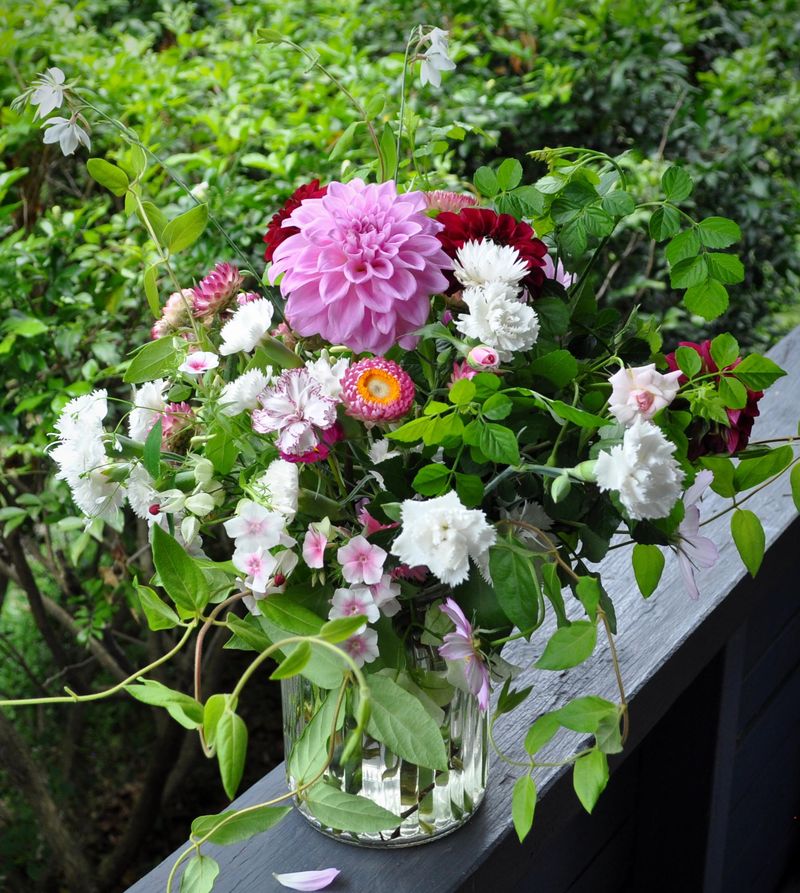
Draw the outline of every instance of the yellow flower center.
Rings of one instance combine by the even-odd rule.
[[[400,385],[396,378],[383,369],[372,368],[367,370],[358,378],[357,387],[359,395],[366,401],[383,405],[392,403],[400,397],[401,391]]]

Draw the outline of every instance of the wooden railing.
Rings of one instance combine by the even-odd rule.
[[[222,866],[214,893],[253,893],[279,889],[271,873],[334,867],[343,870],[333,890],[379,893],[451,893],[455,891],[565,893],[617,891],[687,893],[765,893],[776,890],[800,849],[800,527],[786,476],[748,501],[764,522],[768,551],[756,581],[747,576],[729,535],[729,514],[703,528],[721,546],[721,558],[715,569],[699,574],[700,600],[691,602],[683,587],[676,561],[670,557],[658,591],[645,602],[633,581],[628,549],[612,551],[602,565],[605,584],[614,599],[619,621],[618,652],[630,702],[631,734],[623,754],[611,759],[611,780],[592,817],[583,813],[571,788],[571,774],[561,767],[538,771],[539,800],[533,831],[524,845],[518,843],[509,819],[514,770],[494,759],[485,802],[471,822],[451,836],[421,847],[390,852],[344,846],[317,833],[295,812],[275,829],[243,844],[207,848]],[[527,727],[536,716],[586,692],[616,700],[617,692],[608,651],[599,645],[592,660],[570,672],[525,671],[517,684],[536,686],[525,708],[498,722],[498,744],[508,752],[520,749]],[[763,398],[753,438],[796,434],[800,407],[800,332],[798,328],[769,353],[788,373]],[[283,764],[236,800],[237,808],[269,799],[285,791]],[[547,623],[528,644],[516,641],[508,650],[509,660],[529,667],[553,630]],[[131,893],[162,893],[173,856],[129,889]],[[726,504],[712,494],[701,507],[707,518]],[[563,757],[564,740],[556,738],[548,751],[554,760]]]

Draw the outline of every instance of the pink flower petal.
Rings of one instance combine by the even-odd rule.
[[[272,873],[277,882],[287,888],[299,891],[316,891],[328,887],[340,873],[340,869],[331,868],[325,870],[297,872],[280,874]]]

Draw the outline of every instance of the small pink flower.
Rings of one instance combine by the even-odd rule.
[[[321,531],[314,529],[313,525],[308,528],[305,536],[302,549],[303,560],[310,569],[321,569],[324,565],[324,554],[328,541],[327,537]]]
[[[363,535],[368,537],[378,532],[395,529],[399,527],[398,523],[383,524],[372,516],[367,509],[368,500],[364,499],[359,502],[356,511],[357,520],[364,526]]]
[[[235,517],[225,522],[223,526],[227,534],[235,540],[236,548],[246,551],[255,551],[259,546],[268,549],[280,544],[290,545],[294,542],[285,535],[286,518],[278,512],[272,511],[251,500],[242,500],[238,505]]]
[[[283,457],[302,457],[319,446],[320,432],[332,427],[336,421],[336,400],[324,395],[319,385],[313,378],[306,367],[284,370],[274,386],[266,389],[260,397],[262,408],[252,412],[253,429],[260,433],[277,432],[276,444]]]
[[[341,648],[352,657],[356,665],[360,667],[375,660],[379,655],[377,632],[373,629],[368,628],[351,637],[339,646]]]
[[[246,575],[246,585],[256,593],[265,593],[276,566],[276,560],[273,555],[262,547],[258,547],[255,551],[237,549],[232,556],[232,562],[236,568]]]
[[[334,619],[353,616],[364,616],[367,622],[376,622],[380,616],[380,612],[372,596],[370,588],[363,586],[357,586],[352,588],[340,588],[335,590],[332,599],[332,606],[329,612],[329,619]]]
[[[184,362],[178,367],[178,371],[193,375],[199,375],[211,369],[218,367],[219,363],[219,357],[214,352],[200,351],[195,351],[190,353]]]
[[[167,449],[177,449],[184,440],[185,436],[194,423],[194,412],[189,404],[185,402],[178,403],[168,403],[161,414],[162,430],[162,448]]]
[[[273,873],[273,877],[283,886],[287,888],[308,893],[324,889],[332,883],[340,873],[340,869],[331,868],[326,870],[296,872],[279,874]]]
[[[444,604],[440,605],[440,610],[452,620],[456,628],[454,632],[447,633],[443,638],[443,643],[438,649],[440,655],[449,661],[464,661],[464,671],[468,688],[478,699],[480,709],[485,712],[489,707],[490,684],[489,671],[477,646],[472,625],[467,620],[463,612],[453,599],[447,598]]]
[[[608,378],[609,382],[612,386],[612,392],[609,402],[609,410],[622,425],[631,426],[638,418],[649,420],[660,410],[669,405],[678,393],[681,374],[680,370],[662,374],[656,371],[654,363],[647,366],[621,369]]]
[[[409,412],[413,403],[415,391],[414,385],[409,375],[395,362],[379,358],[367,358],[351,365],[346,369],[341,380],[342,391],[341,398],[349,415],[364,421],[373,422],[396,420]]]
[[[466,207],[474,207],[478,204],[477,200],[474,196],[467,194],[462,194],[444,190],[437,190],[423,194],[428,208],[434,211],[447,211],[456,213]]]
[[[238,291],[242,281],[242,277],[237,267],[227,263],[217,263],[214,268],[198,285],[194,290],[193,299],[193,312],[196,317],[203,318],[210,322],[211,318],[226,307]]]
[[[548,253],[543,256],[544,264],[543,271],[546,278],[554,280],[566,289],[573,285],[577,278],[575,274],[571,274],[566,271],[560,259],[556,265]]]
[[[369,586],[369,590],[372,596],[373,601],[384,615],[389,617],[393,616],[400,611],[401,607],[400,603],[397,598],[401,593],[400,585],[394,582],[391,574],[384,574],[378,583]]]
[[[684,583],[691,598],[695,600],[699,598],[699,592],[694,575],[695,569],[700,568],[708,569],[714,566],[719,558],[719,552],[717,546],[710,538],[699,535],[700,521],[700,512],[697,505],[713,479],[713,473],[707,469],[698,473],[692,486],[688,488],[683,497],[685,509],[684,518],[678,529],[679,541],[675,546]]]
[[[477,370],[470,367],[467,361],[465,360],[459,363],[457,361],[453,363],[453,369],[449,384],[450,388],[458,381],[464,379],[473,379],[477,374]]]
[[[379,546],[370,543],[362,536],[356,536],[338,550],[337,559],[342,567],[343,578],[350,584],[364,583],[368,585],[379,583],[383,575],[383,567],[388,553]]]
[[[484,345],[480,345],[471,349],[467,357],[467,362],[471,368],[480,371],[490,371],[499,368],[500,364],[500,358],[497,352],[491,348]]]

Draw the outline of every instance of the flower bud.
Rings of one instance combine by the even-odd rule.
[[[468,364],[474,369],[481,371],[496,370],[500,365],[500,359],[498,353],[494,350],[484,345],[480,345],[471,349],[467,357]]]
[[[551,497],[554,503],[557,503],[566,498],[570,491],[571,487],[571,483],[567,473],[563,473],[558,478],[554,479],[551,488]]]
[[[595,470],[596,464],[596,460],[587,460],[580,463],[570,470],[570,476],[589,483],[594,483],[596,480],[596,474]]]
[[[196,515],[201,517],[212,511],[214,507],[214,501],[213,497],[206,493],[201,492],[190,496],[186,499],[185,504],[186,509]]]
[[[199,458],[196,462],[194,469],[194,478],[197,484],[208,484],[212,479],[214,471],[214,467],[210,460],[203,458]]]
[[[197,536],[199,532],[200,524],[196,517],[189,515],[182,520],[180,529],[182,537],[187,545],[191,545],[191,544]]]

